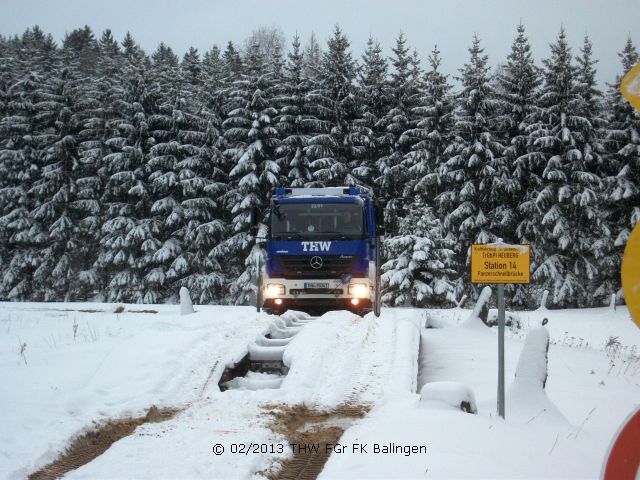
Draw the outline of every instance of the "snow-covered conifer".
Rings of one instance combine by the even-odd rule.
[[[310,166],[315,180],[324,186],[332,186],[357,183],[349,179],[350,175],[347,166],[353,155],[353,146],[347,139],[356,110],[353,82],[356,74],[356,66],[349,49],[350,44],[347,37],[337,25],[332,36],[328,41],[328,48],[323,56],[319,87],[308,95],[314,99],[314,106],[319,109],[317,116],[320,121],[316,123],[321,129],[311,138],[305,152],[311,160]]]
[[[265,60],[260,56],[258,46],[254,44],[248,54],[246,62],[246,73],[233,83],[230,95],[230,111],[227,118],[223,123],[224,135],[230,146],[225,152],[233,165],[230,175],[231,185],[223,198],[231,213],[230,236],[214,251],[218,258],[225,257],[229,263],[229,278],[235,278],[230,286],[230,297],[235,304],[245,304],[252,301],[255,295],[255,282],[259,257],[264,257],[264,252],[254,242],[255,238],[251,231],[251,216],[254,209],[258,212],[259,225],[258,234],[264,235],[267,227],[263,223],[272,189],[279,184],[279,168],[275,160],[275,149],[279,146],[278,133],[274,125],[277,112],[269,95],[272,87],[271,74],[267,72]],[[241,262],[232,262],[234,258]]]
[[[406,217],[401,220],[398,234],[387,238],[384,244],[388,260],[382,267],[383,274],[381,278],[384,303],[394,306],[413,306],[420,307],[450,305],[454,298],[454,280],[457,272],[452,268],[454,259],[453,240],[445,235],[440,222],[435,216],[432,208],[418,199],[411,204]]]
[[[354,120],[353,131],[354,143],[360,146],[358,157],[353,159],[350,165],[353,176],[365,187],[373,187],[376,176],[376,162],[383,154],[378,145],[378,139],[383,135],[382,126],[380,120],[388,111],[390,99],[389,88],[387,81],[387,62],[382,53],[382,46],[370,36],[365,51],[362,57],[362,63],[358,73],[358,97],[359,109],[358,118]]]
[[[524,25],[520,24],[505,63],[499,71],[496,77],[498,104],[498,118],[499,137],[505,148],[503,161],[500,165],[503,169],[495,178],[494,187],[496,191],[494,208],[491,214],[491,229],[503,240],[514,243],[528,240],[517,238],[516,227],[522,220],[518,207],[525,199],[532,188],[538,188],[541,172],[535,169],[535,156],[529,156],[529,131],[531,123],[535,120],[539,88],[541,81],[539,70],[534,62]]]
[[[305,152],[310,132],[315,120],[310,114],[306,102],[310,84],[304,73],[304,57],[301,52],[299,39],[297,35],[293,38],[292,49],[288,56],[288,61],[285,67],[284,81],[277,90],[278,96],[274,100],[279,104],[279,115],[277,119],[277,127],[282,137],[282,142],[276,151],[277,159],[281,174],[286,180],[287,185],[293,187],[303,187],[312,180],[308,159]]]
[[[454,137],[452,142],[445,152],[450,158],[443,164],[442,177],[446,185],[445,190],[437,198],[440,211],[447,212],[444,219],[444,227],[458,238],[456,246],[458,275],[457,295],[463,287],[465,274],[469,260],[468,255],[471,243],[483,243],[494,241],[497,236],[491,231],[489,213],[495,205],[491,202],[493,178],[496,174],[495,164],[502,154],[503,147],[495,138],[496,128],[496,102],[493,90],[489,82],[488,57],[483,53],[478,36],[474,36],[472,45],[469,49],[470,59],[461,70],[461,80],[463,89],[458,98],[459,106],[455,116],[453,131]]]
[[[422,94],[417,106],[413,108],[413,114],[417,120],[415,128],[407,131],[406,135],[414,137],[416,142],[405,156],[408,164],[410,181],[405,186],[405,197],[417,197],[424,205],[432,205],[434,200],[441,192],[442,187],[441,172],[444,162],[448,160],[444,153],[451,140],[451,132],[453,124],[453,97],[447,76],[441,73],[439,69],[441,62],[440,53],[436,45],[428,58],[431,69],[425,74]],[[435,204],[435,211],[438,217],[445,217],[438,210]]]
[[[412,199],[404,199],[403,191],[405,183],[408,179],[406,165],[403,161],[405,155],[416,141],[415,137],[405,134],[414,128],[416,122],[413,116],[413,109],[417,106],[419,99],[419,75],[417,69],[417,59],[410,54],[404,34],[400,33],[393,50],[394,56],[390,59],[393,67],[389,81],[389,108],[378,122],[378,126],[383,133],[377,140],[377,144],[383,149],[383,155],[377,159],[378,176],[375,182],[380,192],[380,200],[385,210],[385,225],[391,235],[398,231],[398,219],[404,214],[403,210],[407,201]]]

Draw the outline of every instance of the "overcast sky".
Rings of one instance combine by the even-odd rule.
[[[26,28],[37,24],[60,43],[65,33],[87,24],[98,34],[109,27],[120,41],[128,30],[149,54],[162,40],[181,55],[192,45],[202,53],[214,44],[224,47],[229,40],[240,44],[251,31],[260,26],[278,25],[289,40],[297,30],[304,41],[313,30],[323,45],[337,22],[348,35],[354,57],[359,58],[370,34],[378,39],[388,54],[399,32],[404,31],[410,45],[418,50],[424,63],[434,44],[438,44],[443,56],[443,71],[454,75],[468,57],[467,49],[474,33],[478,33],[492,66],[502,61],[508,53],[518,23],[522,21],[526,27],[535,57],[539,60],[548,56],[550,44],[563,24],[576,53],[587,32],[594,43],[594,55],[598,60],[598,79],[601,84],[613,81],[620,69],[617,53],[621,50],[629,34],[639,49],[640,0],[597,1],[593,0],[356,0],[181,0],[114,0],[100,1],[78,0],[0,0],[0,33],[6,35],[21,34]]]

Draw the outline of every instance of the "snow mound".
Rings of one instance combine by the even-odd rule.
[[[278,318],[273,321],[273,325],[274,325],[280,329],[287,331],[295,331],[295,332],[299,331],[301,327],[299,326],[290,326],[285,319]]]
[[[237,377],[225,383],[225,386],[229,389],[246,390],[276,389],[280,387],[284,377],[280,375],[255,372],[249,371],[245,377]]]
[[[506,414],[507,418],[524,421],[528,423],[534,420],[538,421],[567,422],[564,416],[547,396],[544,390],[548,374],[547,366],[548,362],[549,333],[545,327],[535,327],[529,331],[518,362],[514,380],[506,395]]]
[[[276,320],[269,327],[269,333],[273,339],[284,339],[292,337],[300,331],[300,327],[288,327],[281,321]]]
[[[489,327],[487,327],[480,317],[480,313],[485,303],[489,302],[492,292],[491,287],[485,286],[481,292],[474,308],[469,316],[461,325],[466,328],[470,328],[475,329],[484,330]]]
[[[407,320],[399,320],[395,327],[395,353],[390,371],[389,380],[385,389],[386,396],[392,398],[398,396],[404,396],[408,393],[415,393],[417,389],[418,357],[420,337],[420,333],[418,328],[414,322]]]
[[[189,291],[186,287],[181,287],[179,292],[180,300],[180,311],[181,315],[186,315],[190,314],[195,313]]]
[[[279,317],[282,318],[286,320],[296,321],[305,320],[310,320],[311,318],[307,313],[293,310],[288,310]]]
[[[473,391],[467,386],[461,383],[452,381],[441,381],[424,384],[420,392],[420,406],[424,408],[440,408],[445,405],[473,414],[477,413],[477,407],[475,397]]]

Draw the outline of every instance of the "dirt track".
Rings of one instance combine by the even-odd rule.
[[[165,409],[161,410],[152,405],[145,416],[134,418],[127,418],[110,420],[105,423],[75,439],[67,449],[56,460],[30,475],[28,480],[51,480],[59,478],[65,474],[90,462],[105,452],[115,442],[133,433],[137,427],[146,423],[156,423],[165,421],[174,417],[180,411],[176,409]]]
[[[273,405],[266,407],[267,412],[274,417],[269,426],[273,431],[286,436],[290,444],[309,445],[319,445],[317,453],[293,450],[293,457],[283,463],[282,468],[276,475],[266,475],[274,480],[315,480],[322,470],[331,453],[330,445],[335,445],[351,422],[364,417],[371,407],[366,405],[345,404],[332,410],[326,411],[314,410],[302,405]]]

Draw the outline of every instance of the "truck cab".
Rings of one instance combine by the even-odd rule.
[[[383,229],[380,223],[381,215],[371,196],[353,187],[333,187],[329,188],[277,188],[272,196],[269,214],[269,228],[266,246],[267,258],[262,272],[263,296],[263,310],[269,313],[281,314],[288,309],[301,310],[313,314],[320,314],[330,310],[349,310],[361,315],[373,311],[379,316],[380,307],[379,275],[380,239]]]

